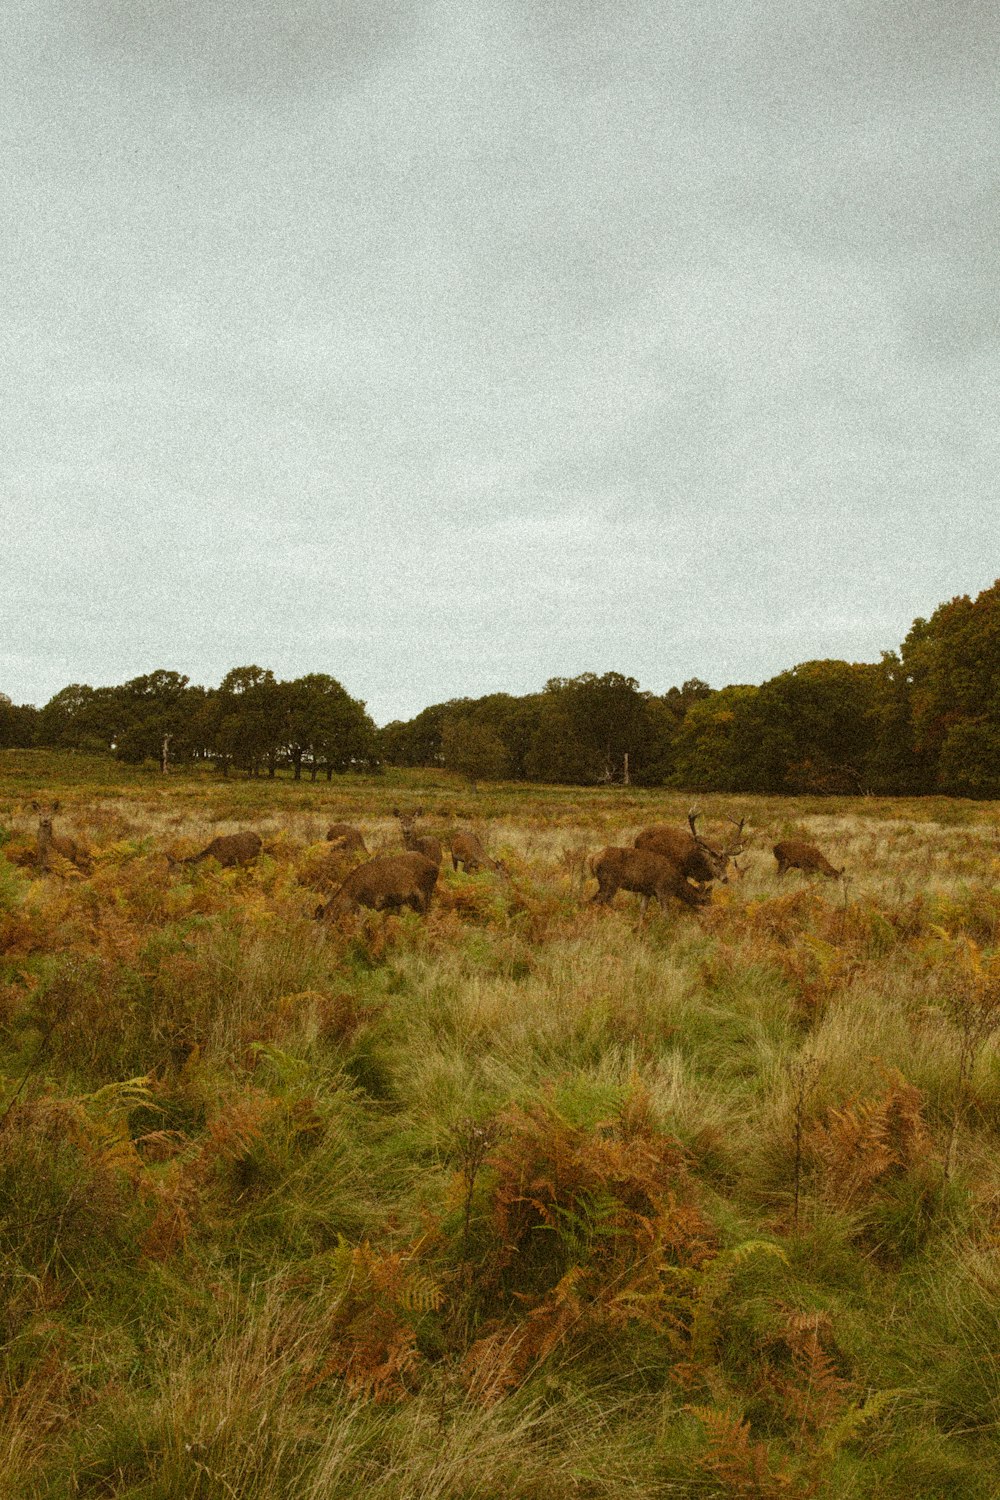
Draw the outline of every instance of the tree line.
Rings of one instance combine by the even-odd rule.
[[[501,693],[431,705],[411,719],[376,728],[361,702],[325,673],[283,682],[257,666],[233,669],[216,689],[199,688],[177,673],[162,670],[113,688],[66,687],[41,709],[0,700],[0,746],[44,745],[112,753],[125,761],[201,759],[256,775],[290,771],[296,777],[391,765],[449,769],[475,780],[532,780],[573,784],[627,782],[709,792],[1000,795],[1000,580],[974,599],[960,595],[914,623],[898,651],[886,651],[879,662],[807,661],[759,685],[732,685],[716,690],[695,677],[661,695],[642,690],[635,679],[616,672],[551,679],[539,693],[517,696]]]
[[[383,759],[399,765],[443,765],[476,776],[591,784],[614,780],[708,792],[859,794],[1000,796],[1000,584],[999,580],[973,600],[963,595],[941,605],[928,620],[917,618],[898,651],[886,651],[875,664],[824,660],[804,662],[759,685],[731,685],[716,691],[696,678],[661,695],[641,691],[636,680],[613,673],[550,680],[541,693],[518,698],[500,694],[430,706],[410,721],[389,724],[379,733]]]
[[[214,690],[191,684],[186,676],[162,669],[110,688],[73,684],[61,690],[40,709],[0,700],[0,747],[44,746],[112,755],[127,763],[211,761],[227,776],[232,767],[254,776],[288,770],[299,780],[305,768],[312,777],[378,765],[377,731],[362,702],[351,697],[337,680],[320,672],[289,681],[277,681],[273,672],[254,665],[232,669]]]

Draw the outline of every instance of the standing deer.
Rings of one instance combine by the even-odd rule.
[[[339,850],[350,853],[357,852],[368,853],[364,838],[360,830],[353,826],[345,823],[335,823],[330,826],[326,834],[326,840],[330,842]]]
[[[451,837],[450,845],[453,869],[458,870],[460,864],[466,873],[473,873],[481,869],[491,870],[509,878],[509,873],[504,863],[489,856],[476,834],[466,830],[457,832]]]
[[[36,867],[38,871],[51,871],[53,853],[72,864],[83,873],[90,873],[91,861],[85,849],[72,838],[64,835],[56,835],[53,830],[53,815],[60,810],[61,803],[57,799],[47,810],[37,801],[32,802],[32,807],[39,815],[36,855]]]
[[[599,904],[608,904],[620,888],[643,896],[643,912],[651,897],[655,897],[663,909],[671,896],[692,907],[706,904],[710,899],[710,891],[690,885],[679,864],[668,857],[652,850],[610,846],[604,849],[591,860],[591,868],[598,881],[599,888],[592,901]]]
[[[356,904],[377,910],[398,909],[407,905],[420,914],[425,914],[429,908],[439,872],[438,864],[419,853],[410,852],[402,854],[378,856],[356,867],[327,902],[316,908],[316,920],[327,920],[347,914]]]
[[[176,859],[168,854],[167,858],[170,866],[190,865],[197,864],[208,859],[214,859],[224,868],[248,864],[258,857],[262,848],[262,840],[256,832],[244,831],[215,837],[205,849],[194,855],[181,859]]]
[[[440,841],[432,836],[417,836],[414,832],[414,826],[417,820],[423,816],[423,808],[418,808],[415,812],[401,813],[398,808],[393,808],[393,814],[400,822],[404,848],[410,852],[422,854],[440,867],[443,857],[443,849]]]
[[[737,875],[743,874],[734,861],[746,846],[742,836],[745,818],[738,822],[728,819],[736,828],[735,842],[724,849],[714,849],[696,831],[696,821],[700,814],[695,808],[688,813],[689,830],[683,830],[672,825],[660,824],[641,831],[635,838],[633,846],[659,852],[678,863],[686,876],[702,883],[718,880],[728,882],[730,866]]]
[[[781,841],[772,848],[777,862],[777,875],[782,876],[788,868],[796,867],[807,873],[818,873],[830,878],[839,878],[843,873],[843,868],[836,869],[816,846],[803,840],[791,839]]]

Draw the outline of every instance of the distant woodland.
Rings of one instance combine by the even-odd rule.
[[[885,651],[877,665],[824,660],[801,663],[758,686],[733,684],[717,690],[695,677],[661,695],[642,690],[634,678],[614,672],[551,679],[540,692],[518,697],[503,693],[430,705],[412,719],[379,727],[335,678],[318,672],[285,682],[256,665],[234,668],[215,689],[196,686],[176,671],[160,670],[113,687],[66,686],[41,708],[16,704],[0,693],[0,748],[39,747],[106,753],[132,764],[209,762],[223,774],[326,776],[393,765],[447,769],[477,780],[519,780],[588,785],[619,782],[710,792],[1000,796],[1000,579],[974,599],[960,595],[914,623],[898,651]]]

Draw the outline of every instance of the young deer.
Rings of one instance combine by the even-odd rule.
[[[52,868],[52,855],[55,854],[72,864],[83,873],[89,873],[91,866],[90,858],[82,846],[70,837],[55,834],[53,830],[53,815],[60,810],[61,803],[57,800],[51,804],[47,811],[43,805],[36,801],[32,802],[32,807],[39,815],[36,855],[36,870],[49,872]]]
[[[843,867],[838,870],[832,865],[815,845],[801,840],[792,839],[781,841],[774,846],[773,852],[777,862],[777,875],[782,876],[788,868],[795,867],[807,873],[818,873],[830,878],[839,878],[843,873]]]
[[[171,866],[196,864],[208,859],[214,859],[223,867],[232,867],[250,863],[258,857],[262,848],[262,841],[259,835],[251,830],[237,833],[217,836],[205,849],[194,855],[183,859],[176,859],[168,854],[167,859]]]
[[[472,831],[459,831],[451,837],[450,845],[453,869],[457,870],[461,864],[466,873],[473,873],[481,869],[491,870],[504,876],[509,876],[509,872],[503,862],[492,858],[486,851],[478,837]]]
[[[423,808],[418,808],[415,812],[401,813],[398,808],[393,808],[393,815],[400,821],[404,849],[413,853],[420,853],[440,867],[443,857],[443,849],[440,841],[431,836],[417,836],[414,832],[414,826],[417,820],[423,816]]]

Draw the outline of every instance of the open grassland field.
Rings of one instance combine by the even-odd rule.
[[[301,784],[138,772],[78,757],[4,751],[0,766],[0,1494],[10,1500],[83,1496],[157,1500],[472,1500],[592,1497],[982,1497],[1000,1494],[1000,834],[996,804],[932,800],[703,798],[705,834],[725,839],[725,817],[747,817],[743,879],[715,885],[710,905],[642,909],[634,894],[597,906],[586,857],[658,820],[684,824],[690,798],[646,790],[468,786],[431,773]],[[325,843],[331,822],[357,823],[372,853],[401,848],[394,808],[423,811],[421,834],[473,829],[511,874],[454,872],[447,856],[429,914],[360,912],[323,924],[313,914],[356,861]],[[261,835],[262,855],[242,868],[169,864],[241,829]],[[777,873],[771,845],[792,836],[816,842],[845,879]],[[38,802],[61,802],[52,827],[84,852],[79,865],[55,850],[38,871]]]

